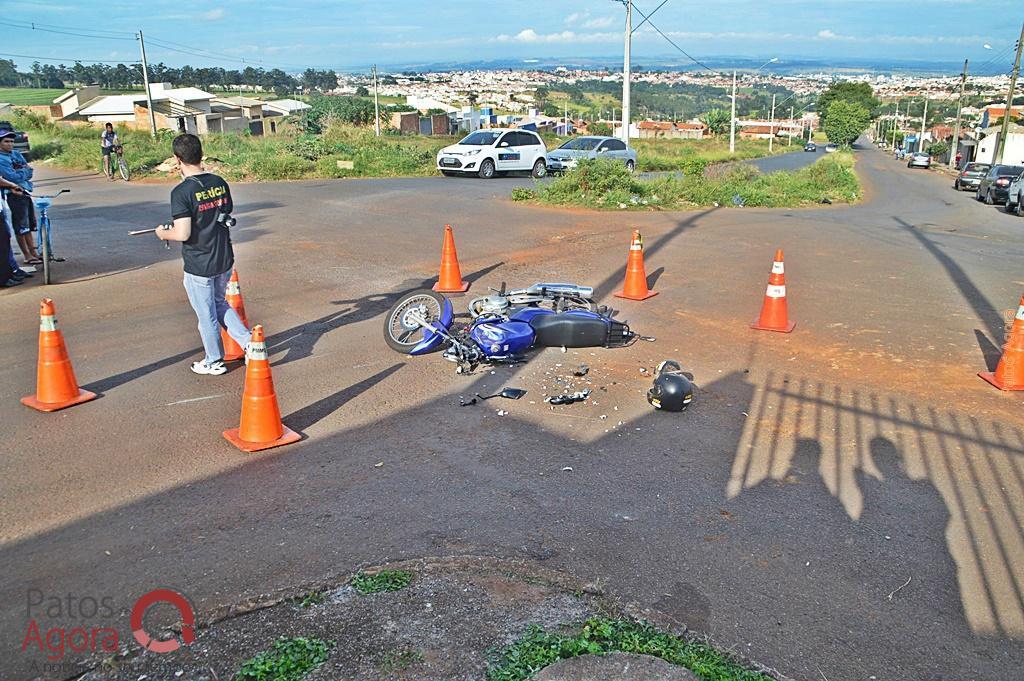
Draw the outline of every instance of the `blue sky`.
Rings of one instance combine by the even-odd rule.
[[[612,0],[493,2],[489,0],[412,1],[302,0],[271,4],[226,0],[216,3],[161,0],[88,3],[69,0],[30,0],[6,3],[0,24],[6,31],[0,45],[0,56],[13,59],[26,71],[33,59],[6,54],[85,61],[138,59],[137,44],[120,38],[140,28],[154,40],[147,46],[150,60],[176,65],[243,67],[247,64],[295,71],[307,66],[348,70],[376,64],[425,63],[464,60],[607,57],[621,58],[624,8]],[[655,25],[697,58],[720,56],[812,58],[825,60],[874,59],[970,60],[978,66],[995,58],[1008,69],[1024,12],[1022,0],[916,0],[901,3],[890,0],[741,0],[715,3],[671,0],[652,18]],[[634,37],[634,57],[681,56],[658,34],[645,26]],[[90,38],[15,28],[2,22],[31,22],[89,32],[102,31],[108,38]],[[208,59],[170,50],[167,45],[208,51]],[[662,0],[638,0],[635,7],[649,14]]]

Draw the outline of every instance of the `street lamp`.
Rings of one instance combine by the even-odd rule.
[[[730,154],[735,152],[736,111],[736,92],[737,72],[734,68],[733,74],[733,78],[731,102],[730,146]],[[754,76],[762,69],[768,65],[779,61],[778,57],[773,57],[757,68],[753,73]]]

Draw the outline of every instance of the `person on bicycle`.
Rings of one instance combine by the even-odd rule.
[[[113,181],[113,175],[111,155],[119,144],[117,133],[114,131],[112,123],[107,122],[104,130],[101,134],[101,147],[104,171],[110,181]]]

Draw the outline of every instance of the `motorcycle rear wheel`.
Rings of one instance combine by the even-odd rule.
[[[389,310],[384,321],[384,340],[390,348],[402,354],[410,354],[413,348],[423,340],[424,332],[422,327],[412,322],[408,317],[410,311],[417,311],[428,321],[438,320],[444,307],[445,297],[429,289],[422,289],[402,295]]]

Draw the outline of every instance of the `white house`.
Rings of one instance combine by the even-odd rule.
[[[1003,164],[1024,165],[1024,126],[1010,124],[1002,160]],[[987,163],[993,163],[997,149],[1001,126],[995,126],[979,131],[984,133],[985,137],[979,141],[975,161]]]
[[[291,99],[282,99],[278,100],[268,101],[263,103],[263,110],[266,115],[295,115],[300,114],[312,108],[310,105],[300,101]]]
[[[193,87],[174,88],[168,83],[152,83],[149,91],[153,102],[153,111],[158,127],[196,134],[205,134],[211,132],[224,132],[231,129],[246,127],[227,125],[225,119],[240,118],[225,110],[224,104],[214,107],[215,95]],[[94,123],[124,123],[134,127],[149,127],[148,101],[144,93],[131,94],[101,97],[84,106],[77,114]]]

